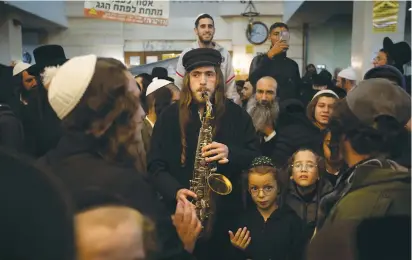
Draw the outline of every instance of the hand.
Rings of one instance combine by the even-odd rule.
[[[178,201],[175,213],[172,217],[172,222],[176,229],[178,235],[184,246],[185,250],[191,253],[193,252],[197,239],[202,229],[201,221],[197,218],[195,209],[192,207],[190,202],[186,201],[187,202]]]
[[[229,234],[232,245],[239,249],[244,250],[247,248],[250,243],[251,240],[250,233],[245,226],[243,229],[239,228],[236,233],[235,236],[232,231],[229,231]]]
[[[286,42],[282,41],[278,41],[278,42],[274,44],[267,54],[269,58],[271,58],[283,52],[284,50],[289,48],[289,46]]]
[[[193,191],[186,189],[180,189],[176,194],[176,200],[185,203],[186,201],[189,202],[187,198],[188,197],[197,198],[197,196]]]
[[[227,146],[223,144],[215,142],[211,142],[213,143],[207,145],[202,148],[202,156],[206,158],[206,162],[209,162],[218,161],[219,164],[225,164],[229,162],[228,158],[227,160],[229,154],[229,150]]]

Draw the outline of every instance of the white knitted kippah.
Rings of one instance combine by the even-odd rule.
[[[21,62],[21,61],[19,62],[14,66],[13,71],[13,76],[14,76],[28,69],[31,65],[27,63]]]
[[[324,94],[330,94],[334,96],[338,99],[339,99],[339,97],[334,91],[327,89],[326,90],[322,90],[317,92],[313,97],[312,100],[313,100],[318,96]]]
[[[45,69],[44,77],[43,81],[46,88],[48,88],[48,99],[51,106],[61,120],[66,117],[76,106],[84,94],[94,74],[97,60],[97,56],[93,55],[87,55],[85,56],[79,56],[71,59],[58,68],[54,67]]]
[[[147,96],[159,89],[169,84],[172,84],[173,82],[166,80],[162,79],[158,79],[157,77],[152,80],[152,81],[149,85],[146,92],[146,96]]]

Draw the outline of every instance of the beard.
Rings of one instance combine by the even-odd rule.
[[[213,34],[212,36],[211,34],[210,39],[205,39],[204,37],[200,36],[199,37],[199,41],[204,44],[207,45],[209,45],[213,40]]]
[[[263,101],[256,101],[256,104],[251,108],[249,113],[252,119],[256,131],[261,132],[268,126],[273,126],[275,123],[278,117],[279,113],[279,104],[277,100],[275,100],[271,102]]]

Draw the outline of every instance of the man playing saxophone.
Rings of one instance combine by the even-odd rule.
[[[212,138],[211,142],[202,146],[200,154],[207,164],[215,163],[217,167],[216,172],[227,177],[233,185],[233,190],[228,196],[219,196],[215,204],[213,231],[211,239],[206,242],[206,252],[202,252],[202,246],[197,244],[195,250],[197,259],[223,259],[221,253],[226,245],[227,231],[227,222],[242,206],[240,187],[237,187],[241,171],[247,168],[253,159],[259,155],[259,141],[256,135],[251,118],[242,108],[224,97],[224,83],[220,65],[222,57],[217,50],[206,48],[199,48],[187,52],[183,58],[183,65],[186,69],[180,101],[172,105],[164,111],[157,121],[153,131],[151,142],[151,149],[148,155],[148,171],[150,180],[172,212],[173,212],[177,201],[185,201],[197,198],[196,194],[189,189],[193,177],[195,162],[199,155],[198,151],[199,135],[205,113],[207,101],[211,103],[213,114],[210,124],[212,129]]]

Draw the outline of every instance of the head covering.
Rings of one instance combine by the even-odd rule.
[[[64,49],[59,45],[44,45],[37,48],[33,51],[33,54],[36,64],[33,65],[27,70],[30,75],[39,76],[42,71],[45,67],[61,65],[65,63],[68,60],[65,55]]]
[[[73,58],[60,67],[46,68],[43,81],[46,88],[48,88],[48,99],[51,106],[61,120],[68,115],[76,106],[84,94],[94,75],[97,58],[95,55],[88,55],[86,56],[81,56]]]
[[[348,67],[348,68],[342,70],[338,73],[338,77],[340,77],[345,79],[352,80],[352,81],[356,80],[357,76],[356,78],[356,73],[352,67]]]
[[[260,156],[253,159],[253,160],[250,167],[251,168],[262,166],[264,166],[275,167],[272,161],[269,157],[264,156]]]
[[[208,18],[212,20],[214,23],[214,20],[212,16],[206,13],[202,13],[198,15],[195,20],[195,26],[198,24],[199,20],[204,18]]]
[[[400,123],[404,125],[411,119],[411,98],[403,89],[386,79],[370,79],[361,82],[358,87],[349,92],[345,100],[349,108],[356,117],[364,124],[369,126],[373,126],[375,119],[379,116],[384,115],[393,117]]]
[[[214,49],[208,48],[196,48],[198,49],[193,49],[184,54],[183,59],[183,65],[186,71],[189,72],[194,69],[199,67],[208,66],[220,66],[220,65],[222,61],[222,57],[220,52]]]
[[[322,71],[318,74],[314,74],[312,77],[312,79],[313,85],[318,86],[327,86],[330,82],[328,75],[328,74]]]
[[[396,67],[389,65],[382,65],[384,66],[380,66],[370,69],[364,76],[364,80],[370,79],[373,78],[384,78],[394,82],[400,86],[401,87],[405,89],[406,85],[404,76],[402,74]]]
[[[407,42],[399,42],[395,44],[393,42],[389,37],[385,37],[383,41],[383,51],[387,52],[389,55],[394,61],[397,66],[401,66],[401,67],[405,64],[411,61],[411,48]]]
[[[166,68],[160,67],[155,67],[152,70],[152,74],[150,75],[154,78],[162,79],[170,81],[173,83],[174,81],[174,79],[168,76],[168,72]]]
[[[20,61],[14,66],[13,71],[13,76],[15,76],[20,73],[28,69],[31,65],[27,63],[25,63],[21,61]]]
[[[334,96],[338,99],[339,99],[339,97],[334,91],[327,89],[325,90],[318,91],[314,96],[313,95],[312,101],[317,97],[321,95],[328,94],[330,94]]]
[[[73,211],[70,197],[66,192],[64,187],[54,175],[33,165],[30,160],[19,154],[0,149],[0,189],[2,195],[0,199],[1,206],[0,223],[2,246],[0,253],[0,259],[20,259],[25,260],[34,259],[53,260],[57,259],[64,260],[70,260],[75,258]]]
[[[147,96],[159,89],[169,84],[172,84],[173,82],[166,80],[162,79],[154,78],[152,82],[153,83],[150,83],[148,87],[146,92],[146,96]]]

